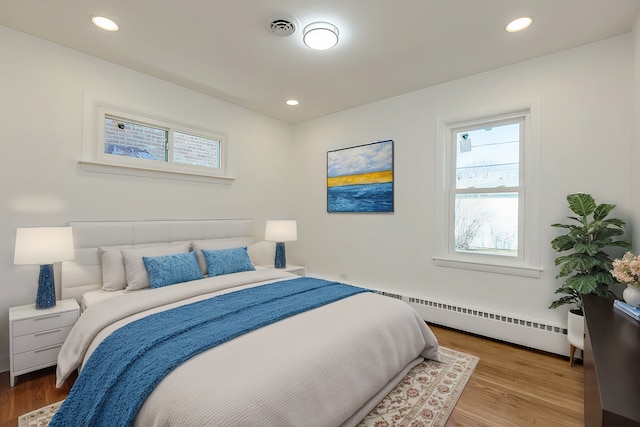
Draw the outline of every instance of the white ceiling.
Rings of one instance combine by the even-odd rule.
[[[172,82],[291,123],[295,123],[521,61],[629,32],[640,11],[640,0],[249,0],[56,0],[0,0],[0,24]],[[329,21],[340,29],[340,42],[329,51],[313,51],[302,44],[302,28],[289,37],[277,37],[268,30],[267,17],[278,11],[298,19],[302,27],[314,21]],[[534,25],[522,33],[507,33],[503,27],[512,19],[524,15],[534,16]],[[95,14],[110,17],[121,26],[117,33],[108,33],[93,26],[89,18]],[[298,107],[285,106],[284,100],[293,97],[302,101]]]

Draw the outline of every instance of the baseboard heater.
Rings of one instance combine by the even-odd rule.
[[[430,300],[414,298],[388,292],[378,291],[379,294],[406,302],[414,308],[425,321],[512,343],[561,355],[568,355],[567,329],[558,325],[548,324],[499,313]]]

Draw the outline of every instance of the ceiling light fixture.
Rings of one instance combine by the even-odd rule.
[[[507,32],[518,32],[523,30],[529,27],[533,22],[533,18],[528,16],[524,16],[526,17],[521,17],[514,20],[509,23],[505,28]]]
[[[106,31],[114,32],[119,30],[119,26],[112,20],[108,18],[100,16],[95,16],[91,18],[91,19],[94,25]]]
[[[296,99],[287,99],[285,103],[290,106],[296,106],[300,104],[300,102]]]
[[[303,33],[303,42],[310,48],[316,50],[326,50],[335,46],[338,42],[338,37],[339,33],[337,27],[327,22],[313,22],[305,27]]]

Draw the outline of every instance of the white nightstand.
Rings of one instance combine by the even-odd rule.
[[[306,268],[305,266],[301,266],[289,264],[284,268],[280,269],[276,269],[276,270],[280,270],[284,271],[301,276],[305,276],[306,274]],[[275,269],[274,265],[270,265],[264,266],[270,268]]]
[[[79,316],[79,305],[75,299],[57,301],[56,306],[49,309],[35,309],[35,303],[9,308],[10,348],[10,386],[14,386],[16,376],[56,364],[58,354],[63,343]]]

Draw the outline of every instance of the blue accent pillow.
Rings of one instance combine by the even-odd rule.
[[[156,288],[203,278],[197,260],[195,252],[189,252],[185,253],[175,254],[165,256],[151,257],[142,257],[143,262],[147,271],[151,288]]]
[[[208,275],[212,277],[220,275],[228,274],[246,271],[253,271],[255,268],[249,257],[246,246],[234,248],[217,250],[202,250],[207,266]]]

